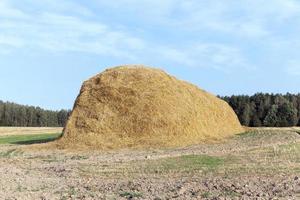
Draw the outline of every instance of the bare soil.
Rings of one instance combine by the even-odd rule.
[[[272,130],[258,129],[228,139],[219,143],[198,145],[174,149],[131,150],[109,151],[104,152],[98,151],[71,151],[43,148],[43,145],[0,145],[0,199],[98,199],[188,199],[210,199],[214,200],[223,199],[300,199],[300,136],[295,129],[276,129]]]

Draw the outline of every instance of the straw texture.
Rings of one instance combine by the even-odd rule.
[[[227,103],[211,94],[191,84],[179,80],[174,77],[167,74],[161,70],[138,65],[132,65],[128,66],[122,66],[109,69],[84,82],[79,95],[76,101],[71,115],[64,130],[64,135],[57,143],[60,147],[67,148],[74,148],[83,146],[98,149],[141,148],[149,148],[176,147],[202,143],[210,140],[221,139],[244,131],[237,117],[231,108]]]

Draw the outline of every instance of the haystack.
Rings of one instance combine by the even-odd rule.
[[[58,144],[63,147],[73,147],[86,146],[98,149],[139,148],[149,148],[183,146],[200,143],[210,140],[221,139],[243,131],[237,117],[229,105],[222,100],[205,91],[200,89],[193,85],[175,78],[158,69],[150,68],[138,65],[133,65],[129,66],[122,66],[106,70],[102,73],[95,76],[85,82],[75,103],[74,108],[65,128],[64,133]]]

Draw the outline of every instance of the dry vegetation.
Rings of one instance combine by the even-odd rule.
[[[0,128],[0,199],[61,199],[151,199],[155,200],[166,199],[210,199],[214,200],[235,199],[300,199],[300,137],[298,128],[280,129],[265,128],[257,129],[243,129],[233,111],[227,103],[204,91],[188,83],[176,79],[159,70],[137,66],[128,66],[110,69],[85,82],[75,103],[74,109],[61,137],[61,128]]]
[[[6,136],[11,135],[9,136],[18,135],[31,134],[29,135],[36,134],[46,134],[44,133],[50,134],[61,133],[63,128],[59,127],[39,127],[0,127],[0,136]]]
[[[226,102],[203,90],[202,90],[191,84],[177,79],[167,74],[161,70],[133,65],[135,66],[126,66],[109,69],[85,82],[82,87],[71,116],[66,126],[64,135],[58,143],[60,147],[69,148],[87,146],[96,149],[142,148],[173,147],[183,146],[205,142],[212,140],[219,140],[237,133],[244,132],[233,110]]]
[[[104,152],[98,151],[88,151],[72,152],[64,150],[44,149],[42,144],[32,146],[39,146],[38,151],[30,145],[18,145],[12,144],[0,145],[0,172],[2,177],[0,181],[0,198],[5,199],[114,199],[243,199],[300,199],[300,135],[293,130],[277,129],[273,130],[257,129],[233,137],[221,143],[197,145],[184,148],[163,149],[147,151],[137,150],[128,150]]]

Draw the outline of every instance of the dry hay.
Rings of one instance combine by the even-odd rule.
[[[105,71],[84,82],[79,95],[75,103],[73,111],[67,124],[64,130],[64,135],[57,143],[59,147],[70,148],[85,146],[97,149],[141,148],[171,147],[196,144],[210,140],[220,139],[244,131],[237,117],[229,105],[222,100],[205,91],[200,89],[193,85],[175,78],[158,69],[150,68],[138,65],[114,67]]]

